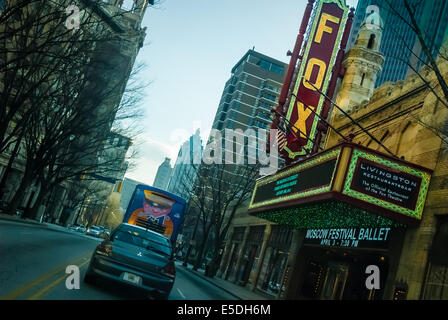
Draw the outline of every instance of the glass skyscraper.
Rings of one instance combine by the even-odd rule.
[[[384,23],[384,28],[380,50],[386,59],[384,64],[382,73],[378,76],[376,83],[376,88],[388,80],[393,82],[404,79],[409,75],[414,73],[413,69],[418,70],[423,66],[426,59],[416,35],[407,24],[407,23],[398,17],[396,13],[409,21],[409,17],[406,10],[403,0],[389,0],[393,5],[396,14],[390,8],[386,0],[359,0],[356,10],[350,37],[348,44],[348,48],[353,46],[360,27],[365,18],[371,11],[367,12],[369,5],[374,5],[378,6],[380,15]],[[415,18],[423,34],[424,38],[434,57],[436,57],[447,35],[448,23],[448,0],[409,0],[410,5],[415,7]]]

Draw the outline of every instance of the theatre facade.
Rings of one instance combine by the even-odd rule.
[[[384,291],[397,290],[387,288],[386,278],[395,276],[399,263],[400,253],[406,229],[417,226],[421,220],[431,178],[432,170],[389,156],[353,143],[343,143],[310,157],[293,166],[284,169],[275,175],[257,181],[249,209],[250,214],[283,225],[288,225],[301,231],[301,245],[291,280],[297,292],[291,292],[291,298],[348,299],[368,299],[383,298]],[[366,290],[366,268],[370,265],[378,266],[381,275],[380,289]]]
[[[295,250],[291,250],[287,281],[283,298],[290,299],[448,299],[448,175],[447,144],[441,133],[447,119],[448,111],[416,74],[404,81],[384,84],[374,92],[370,101],[353,108],[345,108],[354,122],[340,112],[333,111],[331,122],[335,130],[328,130],[323,151],[303,159],[271,176],[258,180],[249,207],[249,214],[282,226],[289,226],[297,232]],[[367,266],[378,266],[380,273],[380,285],[378,289],[366,287]],[[439,87],[429,71],[423,71],[438,93]],[[446,76],[448,68],[445,62],[439,65]],[[342,139],[340,134],[350,137],[349,141]],[[376,143],[371,133],[378,137]]]
[[[232,223],[223,253],[223,257],[218,276],[279,299],[355,299],[378,300],[448,299],[448,108],[438,80],[432,70],[425,67],[402,82],[386,83],[375,89],[376,77],[381,72],[385,57],[379,52],[384,24],[377,13],[371,13],[361,26],[355,45],[343,55],[340,82],[330,109],[330,103],[321,90],[328,93],[333,87],[324,88],[324,77],[319,76],[322,68],[311,68],[305,75],[306,81],[298,74],[292,102],[288,104],[287,120],[295,125],[297,139],[287,136],[287,145],[283,149],[294,162],[276,173],[258,180],[246,210],[242,208]],[[371,265],[379,270],[379,286],[369,289],[366,283]],[[320,95],[319,105],[315,109],[316,115],[304,104],[313,106],[312,102],[302,101],[310,95]],[[448,60],[437,59],[443,78],[448,79]],[[318,8],[323,10],[336,2],[324,0]],[[313,50],[305,50],[302,61],[306,61]],[[313,151],[306,155],[303,151],[312,142]],[[349,30],[351,17],[349,13],[344,33]],[[303,85],[308,89],[307,93],[299,92]],[[308,46],[322,43],[307,41]]]

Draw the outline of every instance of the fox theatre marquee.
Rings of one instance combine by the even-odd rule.
[[[430,180],[431,170],[406,162],[352,143],[347,142],[310,157],[292,166],[285,168],[274,175],[260,179],[256,183],[249,208],[249,213],[277,223],[290,225],[300,229],[341,228],[415,226],[420,223]]]
[[[315,17],[310,27],[309,35],[304,50],[297,78],[286,114],[286,118],[293,127],[292,132],[288,133],[286,137],[287,141],[286,145],[282,151],[286,159],[294,159],[312,149],[318,132],[318,125],[320,118],[327,118],[330,106],[326,103],[325,98],[319,91],[329,93],[329,85],[335,82],[339,68],[337,61],[338,51],[343,34],[349,8],[341,1],[324,0],[318,2],[315,12]]]
[[[398,263],[406,230],[418,226],[421,222],[432,171],[430,170],[350,142],[346,142],[309,157],[270,176],[259,179],[256,183],[249,207],[249,214],[283,225],[287,225],[298,230],[300,241],[297,252],[291,252],[294,256],[293,279],[286,297],[292,299],[337,299],[354,296],[364,299],[382,296],[386,287],[385,283],[381,282],[381,289],[374,292],[365,290],[364,277],[366,265],[378,265],[384,282]],[[340,292],[334,288],[346,287]]]
[[[285,299],[377,299],[395,290],[395,283],[386,279],[394,279],[404,247],[405,240],[414,235],[411,229],[420,226],[431,177],[431,170],[351,142],[350,140],[323,151],[318,150],[323,135],[330,125],[327,121],[338,77],[343,76],[342,62],[354,14],[348,10],[344,0],[308,0],[307,6],[277,107],[271,128],[278,128],[281,133],[277,135],[277,146],[288,166],[274,174],[257,180],[248,210],[249,214],[275,223],[293,228],[296,241],[288,255],[288,266],[292,270],[289,284],[284,295]],[[365,280],[366,266],[378,266],[381,273],[381,283],[378,290],[366,290]],[[297,74],[297,79],[293,80],[292,74]],[[399,292],[406,292],[401,286]]]

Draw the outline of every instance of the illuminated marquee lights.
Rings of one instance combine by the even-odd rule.
[[[357,207],[340,201],[333,200],[317,203],[305,204],[298,207],[280,208],[254,214],[256,217],[268,220],[278,224],[287,225],[300,229],[340,228],[373,227],[384,227],[403,228],[403,224],[385,217],[380,216]]]
[[[343,190],[343,193],[351,197],[379,206],[389,210],[397,212],[415,219],[421,220],[431,175],[427,172],[415,169],[389,160],[385,158],[355,149],[353,153]],[[355,177],[355,173],[359,159],[366,159],[373,162],[415,177],[422,180],[416,200],[415,208],[407,208],[391,202],[353,189],[352,184]]]
[[[316,136],[317,126],[320,119],[309,109],[311,108],[318,114],[322,113],[325,100],[324,96],[319,94],[314,87],[307,82],[311,82],[316,87],[323,92],[327,91],[342,35],[348,12],[348,8],[343,1],[327,0],[319,1],[314,20],[308,37],[313,41],[308,41],[304,52],[297,79],[286,116],[287,120],[300,130],[301,133],[298,140],[294,134],[287,135],[287,144],[283,150],[289,158],[294,159],[298,156],[306,154],[306,150],[311,150],[313,146],[313,142]],[[298,130],[293,128],[297,134]],[[309,137],[307,139],[303,133]]]
[[[309,168],[333,159],[338,159],[342,149],[338,148],[315,158],[302,164],[280,173],[257,181],[252,197],[249,209],[253,209],[268,205],[271,205],[287,201],[311,196],[330,191],[332,182],[334,177],[334,172],[336,169],[337,163],[331,177],[330,183],[317,188],[309,189],[294,193],[282,196],[278,196],[272,199],[256,202],[255,198],[259,189],[263,186],[276,181],[279,181],[283,178],[287,178],[297,173],[298,173],[297,179],[301,179],[301,172]]]
[[[389,157],[352,143],[343,143],[340,145],[304,160],[276,174],[257,181],[249,207],[249,214],[281,224],[291,225],[297,228],[369,227],[376,226],[380,227],[397,225],[416,226],[421,220],[431,177],[432,170]]]

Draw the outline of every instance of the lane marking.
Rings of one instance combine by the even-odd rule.
[[[27,298],[24,299],[28,300],[37,300],[39,299],[46,294],[60,283],[65,280],[68,275],[69,274],[64,274],[64,275],[58,278],[47,286],[43,288],[34,294]],[[80,269],[90,261],[90,259],[77,266],[80,268]]]
[[[12,300],[16,298],[30,289],[37,285],[41,283],[60,272],[65,270],[66,266],[72,264],[77,264],[74,262],[77,262],[81,260],[86,257],[89,257],[91,254],[91,252],[88,253],[83,255],[63,264],[41,276],[24,285],[23,286],[16,289],[8,294],[1,297],[0,296],[0,300]]]
[[[177,290],[184,300],[185,299],[186,299],[185,295],[183,294],[181,290],[177,288]]]

